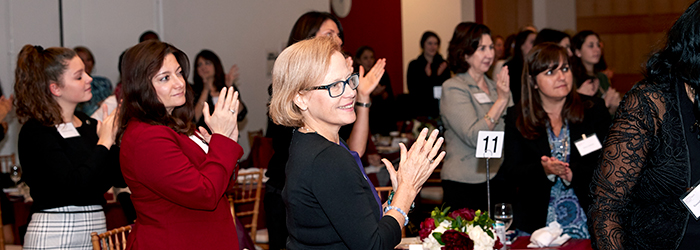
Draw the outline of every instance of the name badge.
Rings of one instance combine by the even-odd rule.
[[[439,99],[437,100],[441,99],[442,87],[443,86],[434,86],[433,89],[433,95],[434,99]]]
[[[575,145],[581,156],[584,156],[590,153],[600,149],[603,147],[598,139],[596,134],[594,134],[590,136],[583,135],[583,138],[579,140],[574,142]]]
[[[700,216],[700,189],[696,188],[698,187],[698,183],[696,183],[693,187],[680,197],[680,199],[685,206],[689,210],[697,221]]]
[[[492,103],[492,102],[489,96],[485,93],[477,93],[473,94],[473,96],[477,101],[477,102],[481,104]]]
[[[55,125],[60,135],[65,139],[75,137],[79,137],[80,135],[79,133],[72,123],[65,123],[61,124]]]

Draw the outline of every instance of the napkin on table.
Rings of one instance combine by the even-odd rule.
[[[553,247],[560,246],[572,237],[566,234],[562,234],[563,230],[561,228],[560,224],[556,222],[551,222],[548,226],[534,231],[530,238],[531,243],[528,246],[528,248]]]

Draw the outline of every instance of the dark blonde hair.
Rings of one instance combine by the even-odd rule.
[[[129,121],[133,118],[149,124],[167,126],[179,133],[190,135],[194,132],[194,125],[192,121],[194,116],[193,95],[191,85],[185,82],[186,92],[186,101],[184,105],[174,108],[170,115],[164,105],[158,98],[157,93],[153,85],[152,80],[161,68],[166,56],[170,54],[174,56],[181,67],[183,78],[187,80],[189,68],[189,61],[185,53],[170,44],[151,39],[140,43],[130,48],[125,52],[122,64],[122,71],[121,75],[122,83],[121,93],[122,101],[119,112],[119,130],[117,138],[122,135]]]
[[[340,52],[340,48],[338,44],[334,42],[332,38],[324,36],[298,42],[290,46],[283,51],[276,60],[273,69],[272,96],[269,109],[269,114],[274,123],[284,126],[291,127],[300,127],[304,125],[303,118],[300,108],[293,102],[296,95],[321,81],[326,75],[331,62],[331,56],[336,52]]]
[[[40,46],[34,46],[27,44],[20,51],[18,57],[15,72],[15,78],[14,91],[16,96],[14,104],[19,121],[23,123],[30,119],[34,119],[46,126],[51,126],[63,123],[60,106],[54,98],[49,86],[53,83],[63,86],[61,79],[67,68],[69,61],[78,55],[70,48],[52,47],[45,50]]]

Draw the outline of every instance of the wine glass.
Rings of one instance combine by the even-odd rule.
[[[501,221],[505,224],[505,229],[507,230],[510,226],[512,224],[513,216],[513,212],[511,204],[507,203],[497,203],[495,206],[494,215],[493,213],[494,219],[494,220]]]
[[[13,165],[11,168],[10,177],[15,184],[16,187],[17,185],[17,184],[21,179],[22,174],[22,170],[20,166],[18,165]]]

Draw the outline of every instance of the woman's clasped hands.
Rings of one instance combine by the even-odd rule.
[[[220,92],[218,102],[215,104],[214,111],[210,116],[209,105],[204,102],[203,112],[204,120],[211,131],[210,135],[203,127],[199,127],[199,131],[207,142],[209,142],[212,134],[218,133],[231,139],[237,141],[239,132],[238,129],[237,116],[239,104],[238,93],[233,87],[224,87]]]
[[[550,174],[558,176],[564,180],[571,182],[573,173],[569,167],[569,163],[563,162],[554,157],[542,156],[541,159],[541,163],[544,169],[546,175],[550,175]]]

